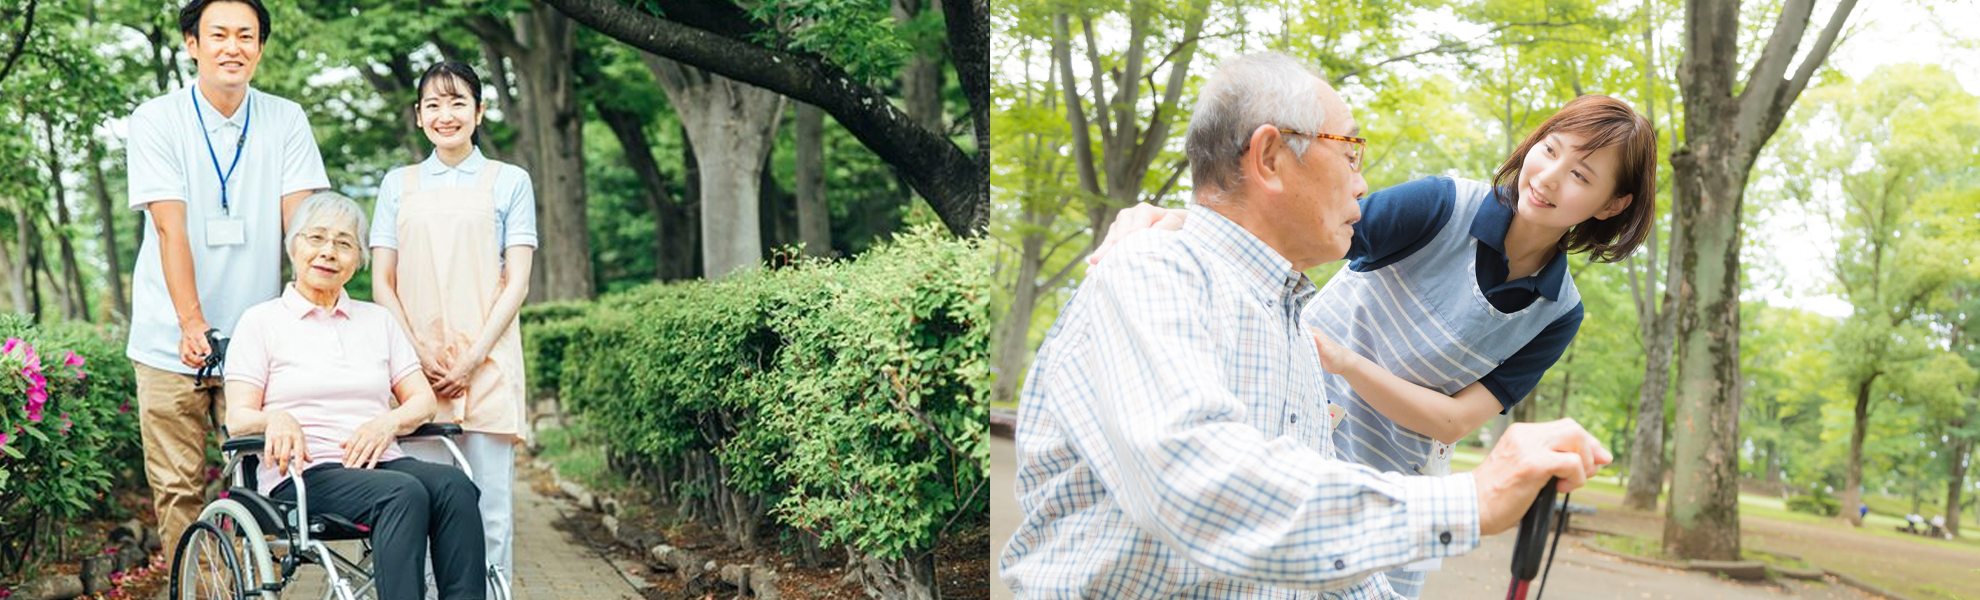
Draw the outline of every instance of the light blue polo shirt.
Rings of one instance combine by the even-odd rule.
[[[397,215],[403,193],[406,169],[420,169],[420,189],[426,190],[450,187],[473,187],[480,173],[492,163],[477,148],[458,165],[450,167],[440,160],[436,151],[418,164],[397,168],[388,173],[381,182],[374,210],[369,237],[370,247],[398,249],[397,228]],[[503,250],[510,246],[538,246],[534,193],[530,176],[520,167],[505,163],[493,163],[499,165],[493,189],[497,247],[493,249],[495,258],[499,261]]]
[[[329,187],[321,156],[304,112],[297,103],[250,88],[243,103],[230,118],[223,116],[191,86],[141,103],[128,120],[128,205],[141,211],[157,200],[179,200],[185,203],[187,237],[193,258],[195,279],[204,319],[230,337],[238,318],[251,306],[277,297],[281,290],[282,238],[281,197],[288,193]],[[184,374],[194,373],[177,358],[181,329],[164,280],[158,240],[150,211],[145,211],[145,234],[134,266],[131,327],[126,356],[143,365]],[[210,222],[229,217],[240,219],[245,243],[220,246],[208,245]],[[227,183],[229,211],[222,212],[220,174],[234,161],[237,150],[241,155]]]

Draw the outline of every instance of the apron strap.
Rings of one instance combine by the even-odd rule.
[[[405,180],[401,196],[407,195],[412,193],[418,191],[420,181],[419,172],[421,168],[420,164],[416,164],[404,168]]]
[[[504,164],[500,162],[492,160],[488,160],[476,183],[476,189],[493,192],[496,180]]]

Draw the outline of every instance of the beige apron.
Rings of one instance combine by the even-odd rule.
[[[504,280],[499,259],[488,255],[498,247],[493,186],[503,164],[488,160],[473,187],[422,188],[419,167],[407,168],[396,224],[398,238],[397,293],[411,328],[410,335],[420,354],[450,362],[469,351],[492,311]],[[469,432],[526,436],[523,354],[518,324],[513,318],[485,361],[471,375],[466,396],[455,400],[441,399],[436,421],[456,420]]]

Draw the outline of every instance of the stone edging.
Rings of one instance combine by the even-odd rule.
[[[619,500],[604,494],[594,493],[578,483],[567,480],[557,473],[554,466],[536,457],[531,465],[551,475],[555,486],[564,498],[551,498],[568,508],[602,514],[601,522],[615,543],[640,553],[648,564],[672,571],[685,585],[707,576],[733,586],[739,594],[746,594],[761,600],[780,600],[780,592],[777,586],[780,576],[776,569],[767,564],[719,563],[683,549],[679,549],[661,542],[663,537],[624,525],[617,517],[621,507]],[[626,581],[642,592],[653,585],[622,561],[607,555],[603,556]]]
[[[1759,561],[1688,561],[1680,563],[1630,554],[1596,545],[1582,540],[1576,540],[1582,547],[1598,553],[1633,562],[1666,568],[1713,573],[1723,572],[1737,579],[1765,579],[1765,572],[1771,571],[1792,579],[1807,580],[1821,580],[1825,575],[1834,577],[1838,582],[1858,589],[1866,593],[1892,600],[1912,600],[1906,596],[1888,590],[1838,571],[1817,566],[1807,570],[1767,565]],[[1570,525],[1570,529],[1606,535],[1630,537],[1625,534],[1599,529]],[[1741,577],[1757,566],[1762,575],[1759,577]],[[1775,553],[1785,557],[1808,562],[1797,556]]]

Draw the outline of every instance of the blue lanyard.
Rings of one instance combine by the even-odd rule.
[[[212,164],[220,183],[223,214],[231,215],[228,194],[228,182],[239,162],[243,151],[248,128],[251,124],[251,98],[245,97],[243,109],[248,111],[244,116],[240,134],[237,140],[234,157],[224,173],[221,171],[218,159],[205,125],[203,114],[198,109],[198,97],[196,86],[188,89],[193,98],[195,115],[201,126],[201,138],[206,144]]]

